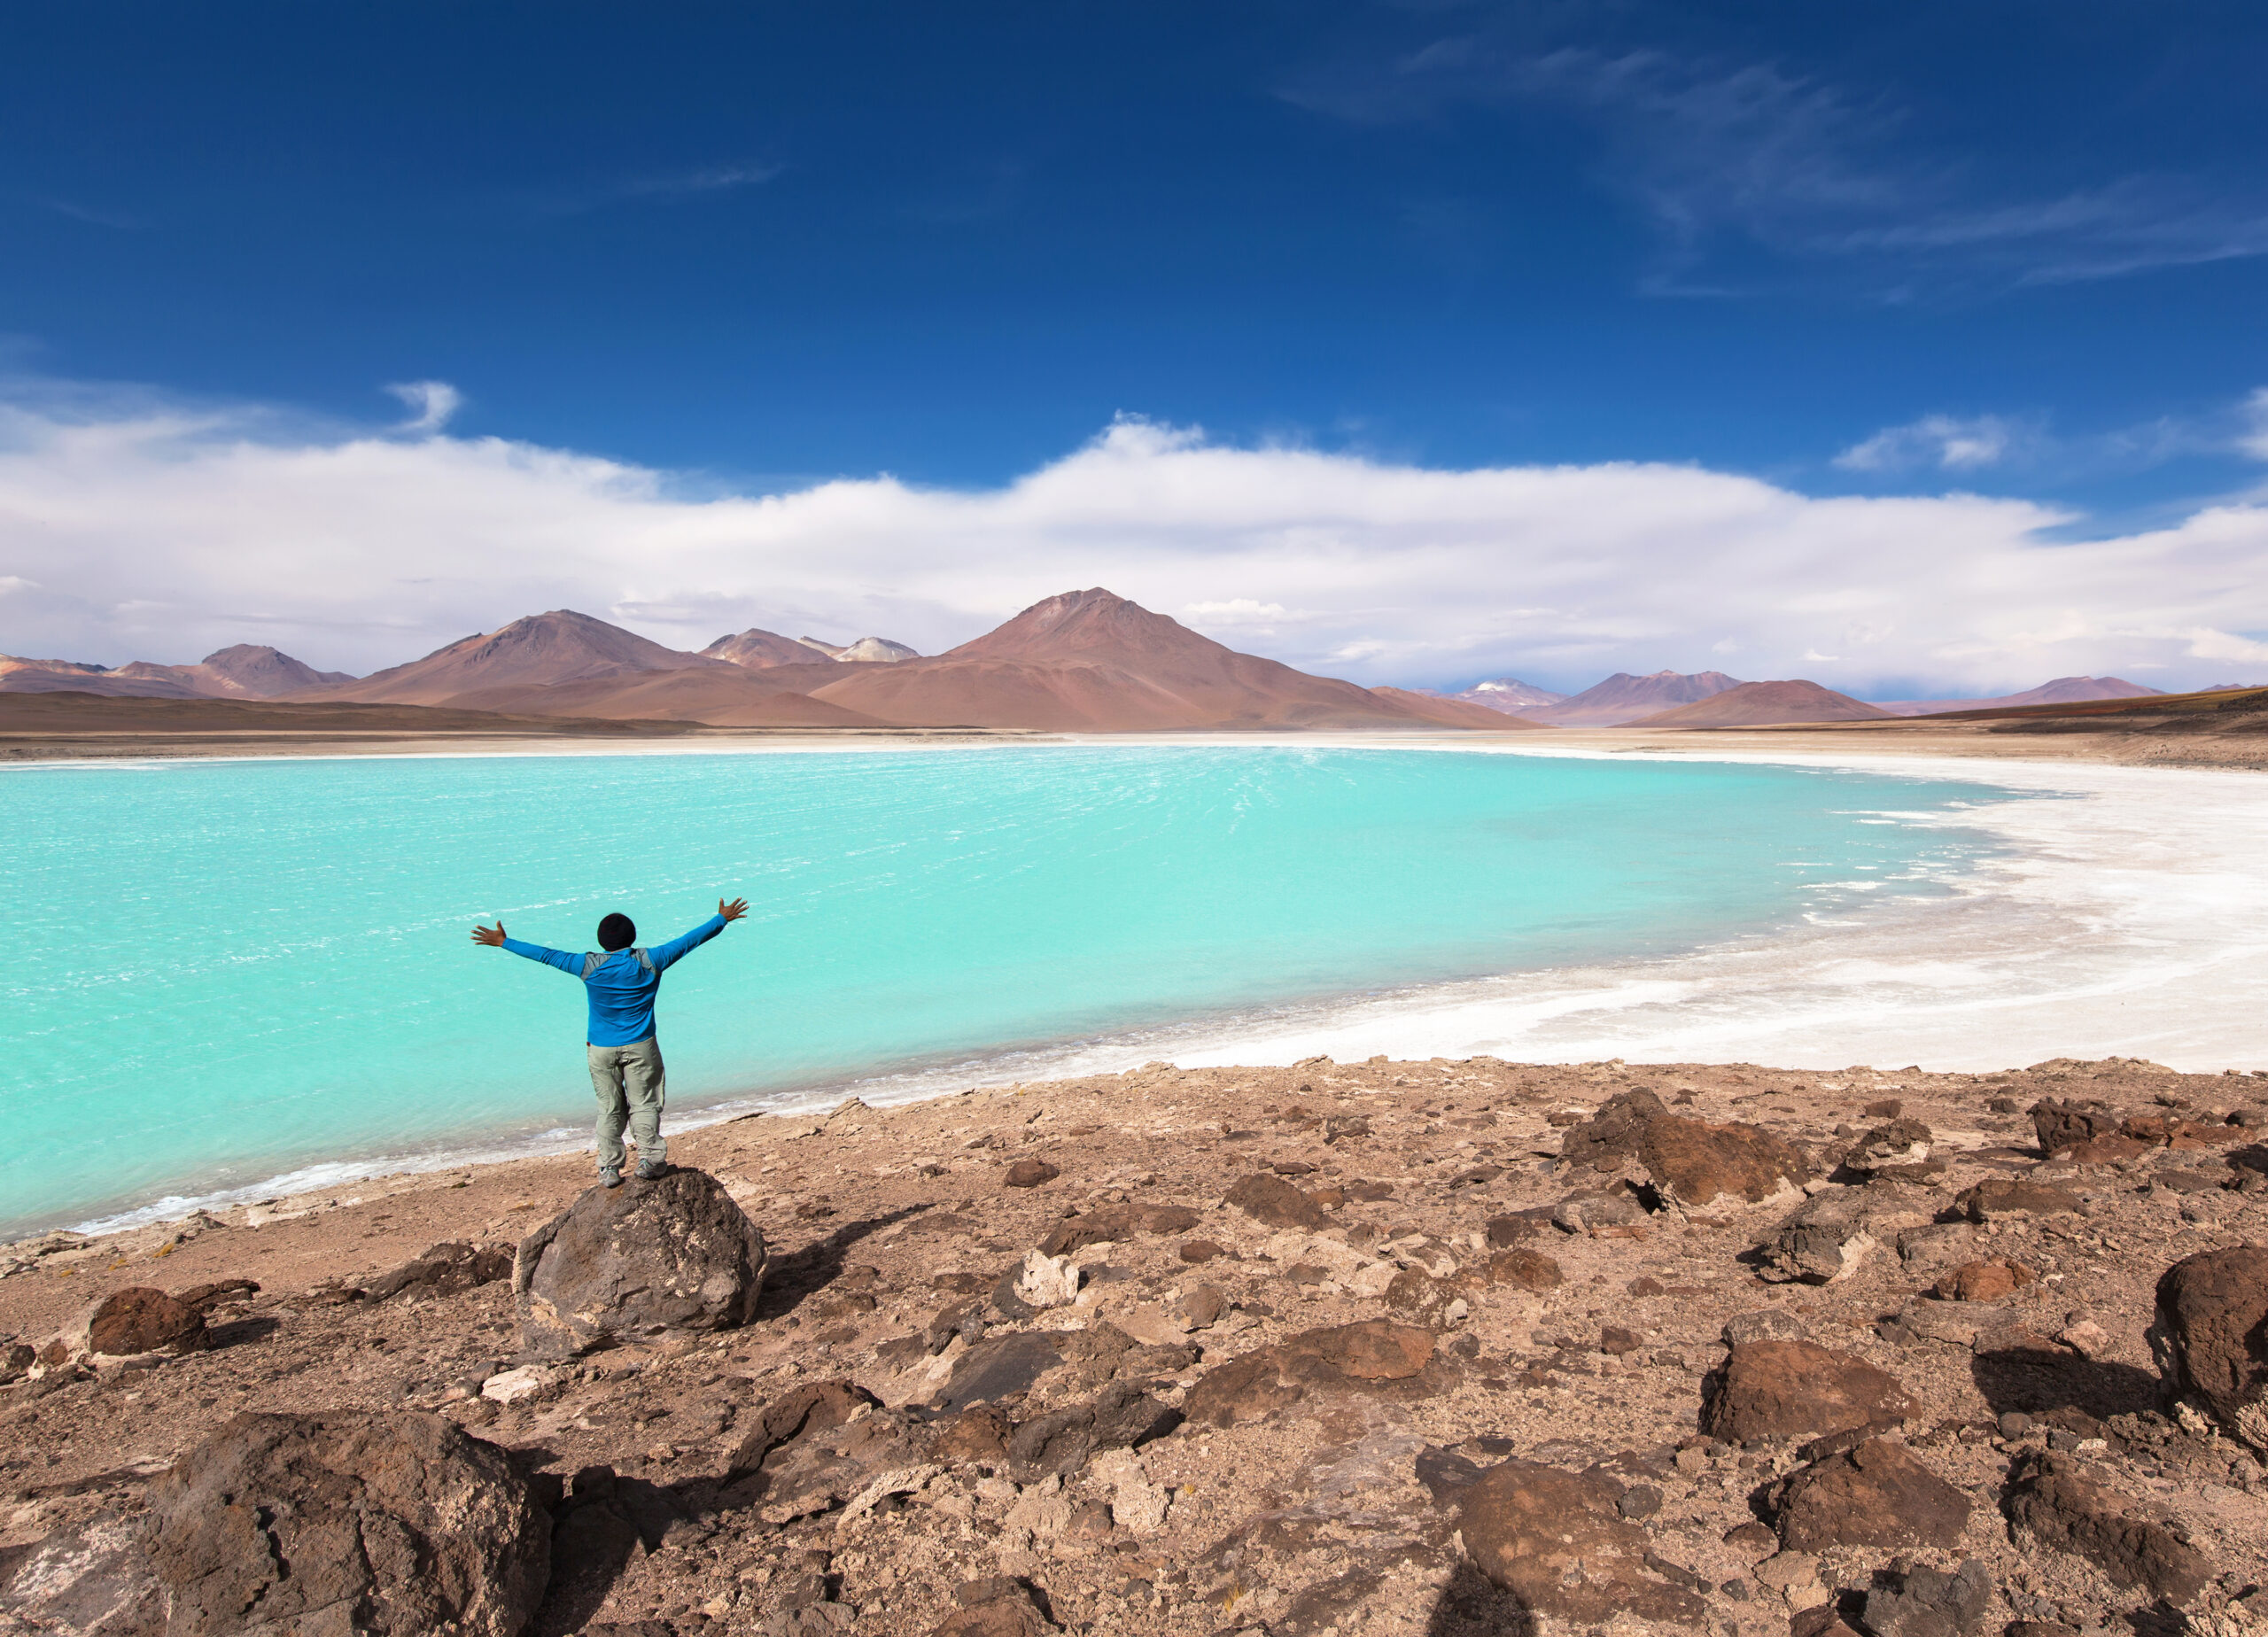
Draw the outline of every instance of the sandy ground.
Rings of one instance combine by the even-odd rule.
[[[2021,1618],[2079,1631],[2253,1632],[2243,1593],[2268,1574],[2268,1469],[2165,1396],[2144,1336],[2158,1275],[2192,1252],[2268,1237],[2268,1077],[2180,1075],[2140,1061],[2057,1062],[1984,1077],[1858,1067],[1826,1075],[1720,1065],[1529,1067],[1487,1059],[1135,1071],[820,1116],[753,1117],[672,1138],[672,1159],[717,1175],[771,1240],[773,1268],[754,1324],[660,1349],[625,1348],[542,1374],[540,1390],[501,1407],[480,1390],[517,1356],[509,1286],[357,1300],[355,1288],[441,1240],[509,1244],[565,1206],[589,1181],[582,1156],[394,1178],[88,1242],[18,1246],[0,1284],[0,1327],[37,1345],[108,1291],[252,1278],[259,1293],[214,1311],[215,1346],[177,1358],[65,1368],[0,1388],[0,1579],[41,1540],[99,1516],[133,1516],[150,1477],[240,1408],[438,1410],[586,1493],[603,1464],[636,1514],[641,1544],[575,1573],[538,1622],[542,1633],[921,1633],[953,1613],[955,1588],[1005,1573],[1033,1586],[1058,1627],[1081,1633],[1472,1633],[1521,1629],[1517,1610],[1471,1569],[1455,1536],[1461,1485],[1506,1455],[1610,1476],[1644,1528],[1649,1578],[1693,1588],[1713,1633],[1780,1637],[1806,1607],[1863,1594],[1892,1570],[1977,1560],[1993,1579],[1989,1632]],[[1056,1343],[1064,1362],[995,1401],[1017,1424],[1129,1380],[1176,1406],[1224,1365],[1306,1333],[1378,1318],[1425,1331],[1433,1361],[1410,1380],[1337,1385],[1231,1428],[1190,1423],[1125,1460],[1019,1486],[1000,1455],[936,1455],[913,1486],[869,1510],[772,1523],[724,1489],[731,1453],[764,1404],[804,1383],[847,1377],[929,1439],[960,1424],[935,1405],[973,1347],[1033,1335]],[[1952,1545],[1783,1552],[1757,1519],[1766,1486],[1805,1461],[1794,1439],[1710,1440],[1696,1423],[1727,1321],[1754,1310],[1891,1374],[1915,1401],[1901,1435],[1915,1458],[1970,1499],[1969,1522]],[[1749,1122],[1798,1144],[1828,1194],[1865,1191],[1826,1180],[1854,1138],[1897,1113],[1926,1122],[1940,1171],[1886,1186],[1925,1234],[1889,1234],[1832,1284],[1794,1283],[1765,1255],[1790,1206],[1633,1208],[1612,1175],[1556,1159],[1567,1127],[1634,1087],[1705,1121]],[[2014,1467],[2052,1441],[2133,1509],[2184,1531],[2220,1576],[2186,1625],[2093,1561],[2013,1535],[2000,1498]],[[1065,1218],[1126,1204],[1186,1206],[1187,1226],[1081,1247],[1084,1290],[1076,1305],[1014,1316],[983,1298]],[[2023,1110],[2047,1096],[2092,1098],[2199,1132],[2078,1164],[2043,1159]],[[2021,1263],[2037,1279],[1990,1305],[1928,1297],[1949,1266],[1980,1258]],[[2076,1208],[1968,1221],[1965,1190],[2009,1176],[2054,1183]],[[1315,1226],[1288,1230],[1224,1202],[1239,1178],[1286,1179],[1318,1206]],[[1559,1282],[1534,1290],[1503,1276],[1499,1244],[1547,1257]],[[937,1317],[975,1293],[982,1321],[941,1338]],[[1038,1187],[1006,1186],[1012,1161],[1056,1168]]]

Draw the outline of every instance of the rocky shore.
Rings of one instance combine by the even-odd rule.
[[[0,1251],[0,1632],[591,1633],[1428,1633],[1625,1630],[1891,1637],[2268,1631],[2268,1078],[2063,1060],[1990,1076],[1610,1064],[1544,1068],[1483,1059],[1132,1073],[819,1117],[754,1117],[674,1137],[672,1175],[606,1193],[566,1158],[393,1178],[90,1241],[59,1233]]]

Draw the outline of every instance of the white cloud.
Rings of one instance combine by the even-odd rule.
[[[1964,419],[1932,414],[1906,425],[1884,430],[1838,454],[1833,464],[1847,470],[1886,473],[1928,466],[1952,472],[1971,471],[1996,465],[2008,457],[2022,435],[2014,423],[1992,415]]]
[[[2256,459],[2268,461],[2268,388],[2257,388],[2250,394],[2243,406],[2248,430],[2238,438],[2238,446],[2242,452]]]
[[[1973,496],[1813,498],[1746,476],[1648,463],[1440,470],[1300,449],[1226,447],[1194,431],[1123,419],[1065,457],[996,489],[925,491],[886,477],[828,482],[789,493],[682,499],[664,473],[504,439],[340,432],[265,411],[174,410],[144,394],[102,405],[86,390],[0,406],[0,572],[29,582],[0,600],[0,651],[181,662],[235,640],[270,641],[322,668],[371,670],[540,609],[571,606],[688,648],[745,625],[882,633],[936,653],[1055,591],[1099,584],[1277,658],[1370,681],[1433,681],[1507,673],[1578,686],[1613,671],[1697,670],[1729,653],[1747,678],[1803,676],[1861,694],[1879,679],[1924,679],[1942,690],[2024,687],[2059,674],[2149,671],[2157,686],[2221,681],[2233,670],[2267,671],[2268,566],[2268,506],[2221,504],[2162,529],[2076,544],[2050,542],[2077,519],[2036,502]]]
[[[451,384],[435,379],[388,384],[384,390],[400,400],[412,411],[412,419],[400,424],[396,430],[414,433],[439,432],[463,403],[461,392]]]

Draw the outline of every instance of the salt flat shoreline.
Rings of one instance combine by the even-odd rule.
[[[81,1545],[142,1516],[155,1477],[243,1411],[351,1416],[439,1416],[514,1453],[557,1520],[551,1585],[530,1637],[768,1637],[824,1601],[830,1632],[1066,1632],[1204,1637],[1226,1630],[1467,1637],[1511,1629],[1528,1612],[1472,1571],[1475,1519],[1459,1498],[1495,1462],[1606,1477],[1602,1517],[1641,1545],[1591,1571],[1670,1612],[1647,1627],[1778,1637],[1796,1617],[1971,1561],[1993,1618],[2103,1631],[2171,1596],[2210,1631],[2250,1632],[2268,1568],[2268,1466],[2164,1393],[2148,1337],[2154,1282],[2177,1260],[2268,1238],[2268,1076],[2179,1075],[2148,1062],[2054,1060],[1988,1076],[1863,1067],[1807,1074],[1734,1063],[1528,1065],[1484,1059],[1173,1069],[1009,1086],[904,1106],[755,1117],[672,1136],[672,1159],[715,1176],[769,1241],[765,1296],[745,1327],[521,1366],[509,1282],[433,1246],[511,1246],[589,1186],[582,1154],[373,1181],[0,1261],[0,1334],[42,1349],[108,1292],[155,1286],[205,1303],[205,1345],[182,1354],[62,1362],[0,1384],[12,1439],[0,1454],[0,1598],[82,1595],[134,1568]],[[1934,1483],[1925,1538],[1876,1542],[1880,1508],[1843,1521],[1853,1542],[1805,1537],[1755,1496],[1845,1459],[1808,1424],[1719,1437],[1705,1415],[1730,1335],[1800,1339],[1824,1351],[1806,1369],[1876,1371],[1893,1448]],[[1689,1202],[1629,1191],[1613,1121],[1651,1098],[1678,1117],[1751,1131],[1812,1172],[1804,1192]],[[2162,1589],[2068,1538],[2048,1546],[2003,1519],[2048,1451],[2071,1460],[2125,1517],[2155,1518],[2207,1571]],[[732,1486],[750,1435],[796,1393],[833,1382],[880,1400],[819,1488]],[[1098,1394],[1140,1393],[1182,1425],[1136,1451],[1044,1472],[1016,1451]],[[2142,1136],[2045,1154],[2025,1111],[2044,1101],[2105,1108]],[[1077,1300],[1034,1314],[1000,1295],[1042,1243],[1070,1244]],[[1347,1376],[1294,1364],[1309,1350],[1382,1337],[1420,1365]],[[968,1606],[1031,1598],[1049,1624],[959,1625]],[[1926,1160],[1868,1180],[1846,1163],[1870,1142]],[[952,1385],[1009,1358],[1024,1369],[965,1408]],[[1822,1237],[1783,1222],[1847,1205],[1876,1214]],[[905,1486],[888,1504],[848,1504],[885,1476]]]

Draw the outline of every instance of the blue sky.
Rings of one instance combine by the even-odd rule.
[[[1806,499],[1971,493],[2033,503],[2037,542],[2164,527],[2258,488],[2268,431],[2268,20],[2244,4],[1366,4],[876,6],[91,4],[17,5],[0,24],[0,358],[19,401],[67,421],[159,401],[354,435],[403,416],[388,384],[447,383],[420,429],[601,458],[657,475],[680,497],[789,489],[835,476],[983,491],[1045,471],[1129,415],[1248,451],[1286,446],[1430,470],[1666,462],[1762,480]],[[1578,679],[1604,649],[1551,656],[1511,640],[1457,652]],[[1875,676],[1987,685],[1938,648],[1879,659]],[[32,635],[125,641],[132,629],[55,605]],[[1648,649],[1696,665],[1719,638]],[[890,615],[869,586],[842,619]],[[260,609],[211,606],[195,629]]]

